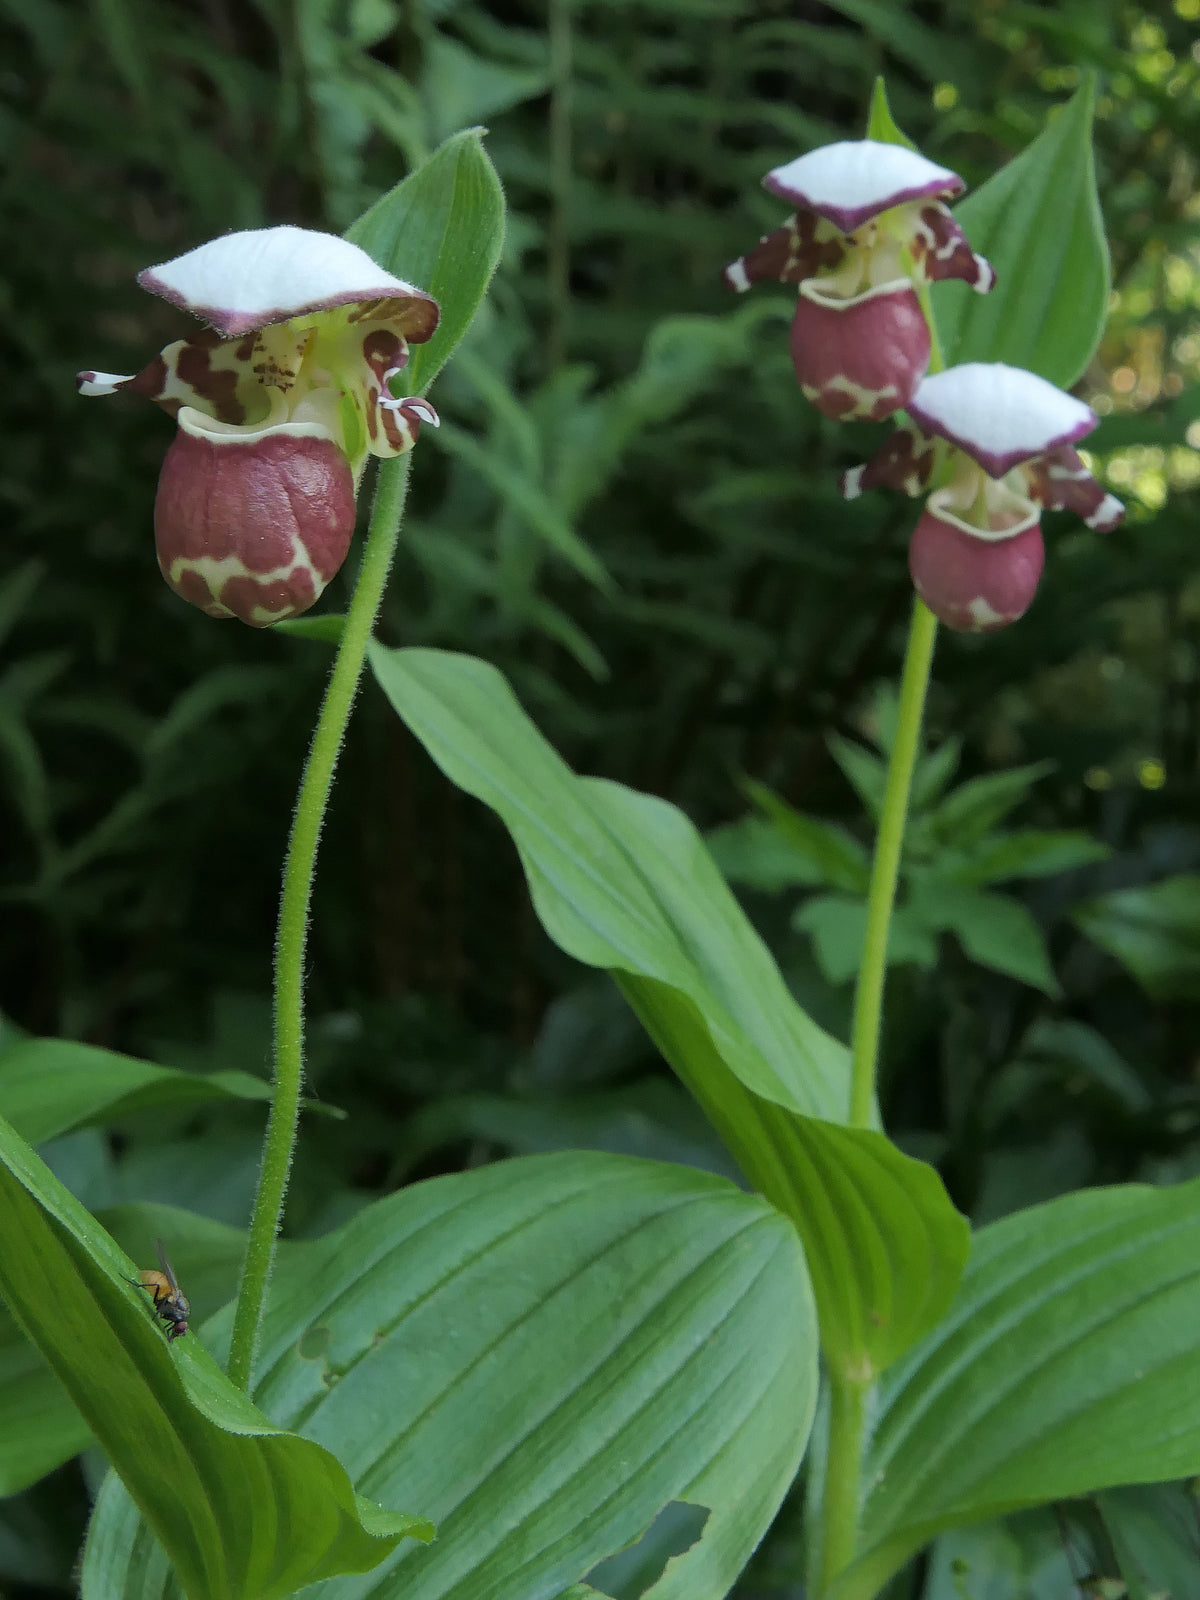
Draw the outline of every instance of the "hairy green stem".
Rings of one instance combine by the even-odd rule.
[[[858,1524],[861,1467],[869,1383],[831,1374],[829,1382],[830,1403],[828,1441],[821,1503],[819,1596],[825,1594],[838,1574],[850,1564],[854,1556]]]
[[[302,1087],[304,1052],[304,966],[310,904],[318,845],[337,762],[396,546],[407,488],[411,455],[381,463],[362,563],[300,783],[285,862],[275,953],[274,1018],[274,1081],[262,1159],[233,1326],[228,1367],[229,1377],[244,1390],[249,1386],[296,1136]]]
[[[921,725],[936,636],[937,620],[919,598],[915,598],[901,681],[897,730],[890,759],[869,887],[864,945],[855,994],[851,1036],[852,1074],[849,1121],[853,1127],[869,1127],[872,1118],[886,970],[888,935],[894,901],[913,772],[920,741]]]

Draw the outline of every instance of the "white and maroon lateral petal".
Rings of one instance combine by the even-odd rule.
[[[373,303],[372,318],[395,323],[410,342],[424,342],[434,333],[440,312],[436,301],[422,290],[385,272],[361,248],[337,236],[290,226],[233,233],[211,241],[167,263],[144,270],[138,277],[139,285],[210,323],[223,338],[236,337],[291,318],[348,304]]]
[[[911,428],[901,427],[890,434],[882,446],[870,460],[844,472],[840,479],[840,491],[845,499],[850,500],[873,488],[892,488],[913,497],[923,492],[929,481],[938,448],[929,437]]]
[[[1123,520],[1126,511],[1123,504],[1096,481],[1077,451],[1071,445],[1064,445],[1029,464],[1026,470],[1031,496],[1047,507],[1073,511],[1094,531],[1109,532]]]
[[[973,251],[962,230],[942,202],[932,202],[922,208],[910,244],[914,257],[921,262],[925,277],[931,281],[958,279],[966,282],[978,293],[989,293],[996,283],[995,271],[987,260]]]
[[[846,251],[844,239],[839,230],[812,212],[802,211],[789,218],[783,225],[762,237],[756,247],[724,269],[725,284],[740,294],[757,281],[770,280],[797,285],[823,268],[834,269],[841,263]]]
[[[88,396],[127,392],[151,399],[174,417],[182,406],[190,406],[211,417],[232,424],[261,421],[271,407],[258,373],[264,353],[254,335],[236,340],[223,340],[213,329],[202,329],[188,338],[169,345],[140,372],[130,377],[84,371],[76,376],[79,393]],[[290,342],[295,364],[303,354],[303,342],[290,340],[286,333],[274,336],[274,344],[281,349]],[[281,359],[277,354],[273,369],[278,374]]]
[[[116,375],[89,370],[80,372],[76,376],[77,391],[83,396],[106,396],[117,392],[133,381],[133,375]]]
[[[850,233],[881,212],[902,203],[923,198],[941,198],[960,194],[965,184],[955,173],[902,146],[865,140],[845,141],[821,147],[769,172],[762,182],[767,190],[795,205],[805,207],[834,224],[842,233]]]
[[[1016,465],[1080,439],[1097,425],[1097,418],[1087,405],[1031,372],[1001,363],[967,363],[924,378],[906,407],[910,415],[924,431],[945,438],[975,459],[992,478],[999,478]]]

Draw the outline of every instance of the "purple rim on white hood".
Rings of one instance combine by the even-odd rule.
[[[238,337],[278,322],[344,305],[385,301],[395,303],[383,314],[414,344],[430,339],[440,318],[437,302],[424,291],[382,270],[363,249],[338,236],[291,226],[230,233],[138,275],[140,286],[209,323],[224,338]]]
[[[943,437],[977,461],[992,478],[1001,478],[1012,468],[1063,445],[1072,444],[1096,428],[1098,419],[1089,406],[1034,373],[1002,363],[967,363],[924,378],[905,409],[925,433]]]
[[[907,147],[870,140],[843,141],[814,150],[768,173],[762,183],[768,191],[797,206],[801,206],[828,220],[843,233],[851,233],[879,213],[906,202],[926,198],[944,198],[960,194],[965,186],[962,178]]]

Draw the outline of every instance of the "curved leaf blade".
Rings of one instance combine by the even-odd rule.
[[[92,1435],[57,1376],[18,1327],[5,1306],[0,1306],[0,1496],[16,1494],[93,1443]],[[126,1204],[101,1210],[96,1219],[134,1260],[152,1262],[156,1238],[169,1239],[173,1263],[187,1287],[194,1325],[229,1300],[235,1290],[244,1246],[243,1231],[175,1207],[158,1204]]]
[[[452,135],[414,172],[400,182],[353,223],[345,235],[389,271],[433,294],[442,308],[438,329],[427,343],[413,347],[407,372],[410,393],[425,392],[459,343],[473,319],[498,264],[503,244],[506,207],[500,180],[482,145],[483,128],[473,128]]]
[[[194,1334],[169,1346],[141,1291],[130,1280],[134,1269],[110,1238],[12,1131],[0,1122],[0,1289],[7,1307],[50,1366],[159,1536],[189,1600],[278,1600],[296,1588],[342,1570],[368,1571],[403,1537],[432,1537],[428,1523],[358,1505],[343,1468],[328,1451],[277,1428],[231,1385]]]
[[[374,1497],[420,1505],[440,1523],[436,1545],[399,1550],[366,1579],[336,1579],[321,1590],[331,1600],[369,1595],[388,1600],[482,1600],[501,1594],[551,1600],[644,1532],[664,1504],[676,1499],[710,1509],[700,1541],[670,1564],[650,1593],[658,1600],[721,1600],[770,1521],[800,1463],[811,1422],[817,1382],[815,1316],[798,1240],[785,1218],[725,1180],[690,1169],[610,1155],[574,1153],[517,1159],[415,1185],[369,1207],[335,1235],[295,1245],[274,1278],[255,1397],[268,1410],[338,1448],[358,1486]],[[84,1600],[152,1599],[153,1549],[118,1486],[107,1486],[93,1522],[84,1569]]]
[[[933,1170],[902,1155],[878,1135],[832,1125],[845,1106],[846,1052],[795,1005],[772,960],[720,877],[693,826],[674,806],[608,781],[578,778],[539,735],[496,670],[471,658],[426,650],[391,651],[372,646],[372,668],[398,712],[451,779],[496,810],[515,838],[539,916],[551,937],[574,958],[610,971],[659,1048],[700,1103],[751,1181],[794,1221],[806,1245],[827,1356],[860,1382],[888,1364],[936,1321],[950,1302],[966,1257],[967,1229]]]
[[[44,1038],[26,1040],[0,1055],[0,1113],[29,1143],[40,1143],[73,1129],[109,1121],[142,1110],[226,1100],[270,1101],[270,1087],[266,1082],[240,1070],[202,1074],[165,1068],[107,1050],[64,1039]]]
[[[723,1066],[693,1005],[666,985],[617,974],[617,982],[654,1041],[698,1101],[752,1183],[795,1223],[802,1237],[821,1320],[822,1345],[828,1360],[853,1381],[864,1382],[882,1371],[939,1322],[953,1300],[970,1248],[969,1225],[950,1203],[935,1169],[902,1153],[882,1135],[800,1116],[749,1090]]]
[[[1078,380],[1097,345],[1106,319],[1111,279],[1111,266],[1096,185],[1091,139],[1094,87],[1090,78],[1023,152],[955,208],[955,216],[976,250],[990,261],[997,273],[996,287],[987,295],[978,295],[958,282],[938,286],[933,301],[946,364],[1001,361],[1030,370],[1066,389]]]
[[[749,925],[695,830],[674,806],[605,781],[577,778],[526,717],[502,674],[477,658],[429,649],[390,650],[374,643],[368,651],[373,672],[393,705],[452,781],[496,810],[517,842],[539,916],[554,942],[585,965],[644,976],[673,986],[692,1000],[733,1071],[756,1092],[802,1112],[839,1118],[848,1101],[848,1052],[795,1005],[766,947]]]
[[[1079,1192],[1018,1213],[979,1231],[955,1306],[943,1323],[888,1376],[864,1472],[863,1553],[834,1592],[838,1598],[873,1595],[882,1580],[932,1535],[953,1526],[1125,1483],[1164,1481],[1200,1472],[1200,1384],[1196,1376],[1195,1330],[1200,1321],[1200,1182],[1164,1190],[1135,1186]]]

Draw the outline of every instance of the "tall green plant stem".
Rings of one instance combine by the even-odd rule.
[[[841,1374],[831,1374],[829,1381],[830,1406],[828,1440],[821,1504],[819,1595],[824,1595],[837,1575],[849,1565],[854,1556],[858,1520],[861,1463],[869,1382],[850,1378]]]
[[[937,620],[919,598],[915,598],[900,688],[897,729],[890,759],[870,878],[864,946],[855,994],[851,1039],[852,1061],[850,1124],[857,1128],[871,1125],[880,1036],[888,938],[912,782],[937,631]]]
[[[407,490],[411,455],[381,463],[361,567],[301,778],[285,862],[274,962],[274,1080],[263,1154],[233,1326],[228,1367],[230,1379],[248,1389],[296,1137],[302,1085],[304,1052],[304,961],[317,850],[337,762],[394,554]]]

